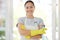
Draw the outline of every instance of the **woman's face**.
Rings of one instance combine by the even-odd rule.
[[[25,6],[26,13],[29,15],[33,15],[34,9],[35,9],[34,5],[30,2],[28,2]]]

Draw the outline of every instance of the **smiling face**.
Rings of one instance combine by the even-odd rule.
[[[33,4],[34,3],[29,2],[28,3],[27,2],[25,6],[25,10],[28,16],[29,14],[30,16],[33,15],[33,14],[35,7]]]

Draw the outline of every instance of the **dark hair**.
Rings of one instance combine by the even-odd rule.
[[[29,0],[25,2],[24,6],[29,2],[30,2],[34,5],[32,6],[35,6],[33,1]]]

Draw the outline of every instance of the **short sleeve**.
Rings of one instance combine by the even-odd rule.
[[[18,19],[18,23],[20,23],[24,24],[24,18],[23,17]]]
[[[43,21],[43,19],[39,18],[39,24],[41,23],[45,23]]]
[[[44,28],[45,26],[43,19],[39,18],[39,23],[38,24],[43,26]]]

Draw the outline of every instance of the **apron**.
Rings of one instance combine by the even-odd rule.
[[[24,24],[26,29],[29,30],[37,30],[38,28],[38,24],[33,22],[34,23],[33,27],[32,25],[27,25],[27,19],[26,17]],[[39,39],[32,39],[34,38],[28,39],[23,36],[21,37],[24,37],[20,40],[41,40]],[[35,21],[35,17],[33,20]]]

